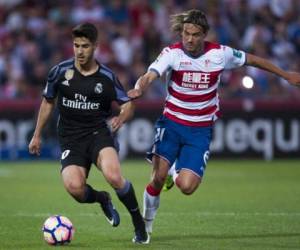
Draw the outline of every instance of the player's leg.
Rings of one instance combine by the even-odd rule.
[[[176,185],[183,193],[188,195],[193,193],[197,188],[201,182],[201,176],[200,176],[189,170],[184,169],[179,172],[176,171],[176,166],[175,168],[176,163],[175,162],[169,170],[165,182],[163,186],[163,191],[167,191],[171,189],[174,185],[176,182]]]
[[[77,201],[81,203],[94,203],[96,202],[100,204],[105,215],[107,219],[112,226],[117,226],[119,223],[119,216],[117,212],[113,207],[109,193],[104,191],[98,191],[94,190],[91,186],[86,183],[87,172],[88,170],[86,168],[75,165],[71,165],[64,167],[61,174],[65,188],[72,197]],[[114,217],[114,219],[111,218]]]
[[[168,173],[169,166],[169,162],[166,160],[158,156],[154,155],[152,161],[153,167],[151,181],[147,186],[144,192],[143,199],[143,215],[146,225],[146,230],[148,233],[152,233],[152,226],[158,209],[160,204],[160,193],[164,184],[166,178]]]
[[[61,173],[64,185],[65,188],[72,197],[76,200],[81,203],[92,203],[97,202],[102,203],[106,201],[108,196],[107,192],[103,191],[98,191],[94,190],[91,186],[86,183],[87,170],[86,168],[75,165],[70,165],[63,168],[62,173]]]
[[[153,167],[151,181],[146,187],[143,198],[143,216],[146,224],[146,228],[147,232],[152,233],[152,227],[153,221],[156,215],[160,202],[160,193],[167,176],[169,168],[174,162],[180,149],[180,131],[177,131],[176,125],[171,121],[163,116],[156,122],[155,129],[155,136],[153,146],[151,152],[147,152],[147,159],[152,162]]]
[[[175,184],[179,187],[183,194],[189,195],[193,193],[198,187],[202,180],[206,167],[207,162],[209,157],[209,147],[212,135],[212,128],[210,127],[191,128],[191,133],[186,133],[183,140],[184,144],[181,149],[180,153],[177,159],[176,171],[180,173],[175,180]]]
[[[98,156],[97,163],[98,168],[101,169],[104,176],[108,183],[114,188],[119,199],[122,202],[129,212],[131,216],[135,231],[135,236],[133,242],[145,244],[149,243],[150,239],[148,235],[145,230],[145,224],[141,215],[135,193],[133,186],[130,181],[124,179],[121,173],[121,169],[119,159],[116,150],[112,147],[106,147],[101,149]]]
[[[62,168],[61,173],[64,185],[66,189],[71,195],[76,200],[81,203],[99,203],[107,219],[112,226],[117,226],[119,223],[119,216],[116,210],[113,210],[109,193],[104,191],[98,191],[86,183],[86,181],[90,168],[91,164],[91,160],[86,156],[86,149],[90,142],[89,138],[78,143],[66,141],[60,141],[62,150],[63,151],[61,159]],[[111,218],[113,213],[117,218],[112,224]],[[105,210],[102,208],[111,208]]]
[[[69,165],[65,167],[62,170],[61,174],[63,182],[65,188],[72,197],[79,202],[80,202],[84,203],[86,196],[85,198],[86,180],[87,171],[85,168],[75,165]]]
[[[176,161],[170,168],[168,171],[168,172],[165,182],[163,186],[163,191],[167,191],[171,189],[174,185],[175,179],[176,179],[178,174],[177,174],[175,166],[176,165]]]
[[[186,169],[182,169],[175,180],[176,186],[180,189],[183,194],[187,195],[191,195],[198,187],[201,182],[201,176],[198,175],[191,171]]]

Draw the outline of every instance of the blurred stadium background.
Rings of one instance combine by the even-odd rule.
[[[161,1],[157,0],[47,0],[43,1],[33,0],[0,0],[0,159],[7,160],[30,159],[27,150],[27,145],[32,133],[37,111],[48,70],[56,63],[72,56],[72,46],[70,31],[73,26],[84,21],[90,21],[98,25],[100,42],[96,55],[99,61],[106,64],[115,71],[126,88],[132,87],[138,77],[146,70],[148,65],[159,53],[162,48],[178,39],[170,33],[168,18],[170,14],[193,8],[199,8],[206,12],[211,26],[207,39],[250,52],[269,59],[282,68],[300,72],[300,0],[213,0],[209,1],[191,0],[184,1],[172,0]],[[212,147],[212,151],[215,157],[255,157],[269,160],[277,157],[294,158],[300,156],[300,89],[291,87],[285,81],[263,71],[251,68],[244,67],[239,70],[224,72],[220,89],[223,117],[216,125]],[[165,86],[162,78],[153,85],[148,93],[137,104],[138,109],[135,118],[119,132],[122,158],[142,157],[151,144],[153,122],[160,113],[165,92]],[[54,159],[59,158],[59,150],[56,143],[55,116],[44,134],[44,146],[41,158]]]

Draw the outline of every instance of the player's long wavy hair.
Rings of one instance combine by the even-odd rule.
[[[183,29],[183,24],[186,23],[190,23],[201,26],[206,35],[209,29],[209,25],[205,14],[201,11],[196,9],[192,9],[182,13],[176,14],[170,16],[171,30],[176,33],[181,34],[181,33]]]

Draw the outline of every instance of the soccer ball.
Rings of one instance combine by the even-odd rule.
[[[46,242],[50,245],[62,245],[70,243],[73,238],[75,231],[75,230],[72,223],[67,217],[59,215],[55,215],[48,218],[44,223],[42,229],[44,238]]]

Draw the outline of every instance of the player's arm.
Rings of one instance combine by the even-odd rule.
[[[300,74],[296,72],[288,72],[281,69],[268,60],[265,59],[248,53],[246,56],[246,61],[245,65],[253,66],[267,71],[275,74],[283,78],[293,85],[300,86]]]
[[[41,144],[41,139],[42,131],[50,117],[53,110],[55,106],[55,100],[43,98],[39,111],[35,130],[32,138],[29,145],[29,153],[38,155],[40,154]]]
[[[148,72],[141,76],[137,81],[135,85],[134,89],[129,90],[127,94],[129,97],[133,99],[142,96],[145,91],[155,79],[159,77],[157,72],[153,71],[148,71]]]
[[[112,118],[110,122],[111,124],[111,128],[113,132],[117,131],[120,127],[130,119],[133,117],[134,111],[135,108],[133,103],[130,101],[125,103],[120,106],[120,111],[119,115]]]

